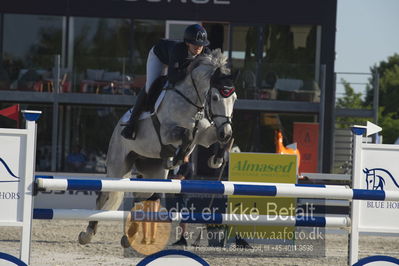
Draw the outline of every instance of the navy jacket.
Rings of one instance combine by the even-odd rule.
[[[187,73],[187,67],[193,59],[190,59],[188,55],[188,47],[184,42],[172,40],[162,39],[154,46],[153,50],[162,63],[168,65],[168,79],[170,83],[174,84],[182,80],[186,77]],[[209,47],[204,47],[201,54],[210,53]]]

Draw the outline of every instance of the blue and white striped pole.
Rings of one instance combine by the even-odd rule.
[[[346,227],[350,226],[350,217],[338,217],[328,216],[324,217],[314,216],[292,216],[270,215],[242,214],[201,213],[158,212],[158,213],[153,212],[133,211],[135,212],[123,211],[89,210],[81,209],[34,209],[33,214],[33,219],[68,220],[84,220],[88,221],[92,220],[103,221],[127,221],[158,222],[182,222],[187,223],[210,224],[244,225],[261,226],[288,226],[311,227]]]
[[[231,195],[254,196],[288,197],[299,198],[321,198],[325,199],[362,200],[399,201],[399,191],[366,190],[364,189],[351,189],[343,187],[320,185],[286,184],[272,184],[245,182],[211,181],[183,180],[157,180],[149,179],[89,180],[67,179],[55,179],[37,178],[37,183],[39,188],[49,190],[57,190],[64,191],[68,190],[87,191],[122,192],[163,193],[193,193],[212,194]]]

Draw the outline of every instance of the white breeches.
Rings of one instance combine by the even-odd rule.
[[[146,75],[146,80],[145,89],[148,94],[149,89],[154,81],[159,77],[162,75],[166,75],[168,66],[162,63],[157,56],[153,51],[153,48],[151,48],[147,60],[146,71],[147,77]]]

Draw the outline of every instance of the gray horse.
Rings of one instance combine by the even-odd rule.
[[[169,89],[165,91],[163,99],[159,106],[151,116],[139,121],[139,128],[135,140],[128,140],[119,135],[122,129],[120,120],[115,128],[110,141],[107,156],[107,177],[124,178],[130,178],[133,167],[142,178],[159,179],[167,179],[169,169],[165,169],[165,157],[180,157],[190,154],[197,144],[207,147],[214,143],[219,142],[224,144],[228,142],[232,136],[231,120],[234,103],[237,97],[232,86],[228,86],[234,78],[226,66],[228,60],[218,49],[213,51],[210,55],[199,57],[191,63],[188,69],[188,74],[184,81],[176,85],[174,89]],[[123,199],[124,192],[101,193],[97,199],[97,209],[106,210],[114,210],[118,209]],[[90,221],[85,232],[81,232],[79,236],[79,244],[86,244],[90,242],[97,229],[98,221]],[[208,162],[211,167],[218,168],[222,163],[222,158],[212,159]],[[135,193],[135,197],[146,198],[151,197],[152,193]],[[226,85],[225,80],[231,80]],[[154,120],[155,115],[158,121]]]

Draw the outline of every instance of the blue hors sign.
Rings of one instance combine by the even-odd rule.
[[[25,150],[26,136],[18,136],[4,135],[0,137],[0,142],[2,143],[0,151],[0,204],[3,210],[0,214],[0,220],[14,222],[18,222],[22,221],[22,211],[21,205],[18,200],[22,200],[24,194],[23,191],[24,187],[23,176],[25,175],[24,170],[25,161],[21,158],[25,155]]]
[[[380,145],[364,144],[361,173],[360,178],[360,184],[362,189],[378,191],[383,191],[388,194],[391,191],[399,191],[399,169],[396,162],[399,160],[399,149],[398,145],[390,145],[382,144]],[[389,232],[398,232],[399,216],[399,201],[388,201],[368,200],[360,202],[360,218],[359,227],[368,231]]]

